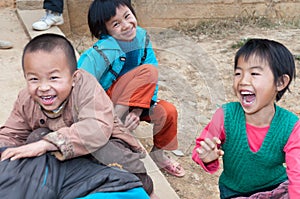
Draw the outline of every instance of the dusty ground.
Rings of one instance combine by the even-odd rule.
[[[183,157],[174,156],[186,170],[186,176],[178,178],[164,174],[181,199],[190,199],[194,198],[205,199],[213,199],[218,198],[218,177],[221,171],[213,175],[207,174],[191,160],[191,154],[194,144],[195,138],[207,123],[218,106],[223,103],[234,99],[231,88],[231,83],[234,53],[237,49],[231,47],[245,38],[261,37],[278,40],[284,44],[296,55],[300,55],[300,30],[283,25],[266,28],[262,28],[257,25],[246,25],[232,26],[224,28],[218,24],[214,26],[208,26],[200,31],[196,28],[192,31],[182,32],[182,27],[178,30],[146,28],[150,31],[154,47],[160,64],[159,69],[160,74],[159,81],[160,88],[159,96],[175,104],[178,110],[179,116],[178,136],[180,145],[179,149],[184,153]],[[15,12],[11,9],[1,9],[0,14],[0,39],[6,39],[12,41],[15,46],[12,50],[0,51],[0,90],[2,94],[0,98],[1,107],[0,116],[0,125],[4,122],[10,111],[18,90],[24,86],[20,62],[21,58],[20,51],[28,40],[22,27],[18,22]],[[285,95],[279,104],[299,114],[300,110],[299,97],[299,80],[297,79],[291,86],[292,93]],[[73,35],[72,39],[77,49],[81,52],[92,43],[91,38]],[[151,148],[152,144],[150,135],[141,138],[147,149]],[[144,124],[137,130],[150,132],[151,126]],[[300,62],[296,59],[298,71]]]
[[[155,50],[160,64],[159,69],[160,74],[159,81],[160,89],[159,96],[172,102],[176,105],[179,113],[179,136],[180,150],[184,153],[183,157],[174,156],[182,165],[186,171],[186,175],[182,178],[178,178],[165,174],[169,182],[178,194],[180,198],[185,199],[197,198],[202,199],[212,199],[219,198],[218,194],[218,177],[221,172],[221,168],[217,173],[212,175],[208,174],[192,161],[191,154],[194,144],[195,138],[207,123],[217,107],[221,104],[235,99],[232,93],[232,87],[233,61],[234,55],[237,50],[234,46],[238,46],[245,38],[252,38],[257,37],[277,40],[285,45],[291,50],[294,55],[300,55],[300,30],[292,26],[271,24],[263,25],[254,22],[254,25],[248,24],[237,24],[224,28],[215,26],[221,24],[215,24],[207,25],[207,30],[198,31],[196,27],[192,30],[181,27],[177,30],[147,28],[150,32]],[[291,93],[285,95],[279,104],[299,114],[300,113],[299,94],[299,81],[297,78],[291,86]],[[76,39],[77,47],[80,51],[92,42],[89,38]],[[148,149],[153,145],[150,136],[141,139]],[[142,131],[150,131],[152,128],[143,126]],[[297,66],[297,70],[299,70],[299,60],[296,60]]]

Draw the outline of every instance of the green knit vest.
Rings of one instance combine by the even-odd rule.
[[[218,182],[233,190],[242,193],[246,193],[269,187],[281,183],[287,179],[286,168],[282,165],[285,161],[285,154],[283,149],[298,119],[296,115],[280,107],[275,105],[275,114],[273,118],[268,132],[260,148],[257,152],[253,152],[249,147],[246,131],[245,114],[239,102],[234,102],[223,105],[222,107],[224,111],[224,124],[226,135],[226,139],[222,147],[224,151],[223,161],[224,169]]]

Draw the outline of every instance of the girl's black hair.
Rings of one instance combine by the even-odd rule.
[[[25,47],[23,51],[22,62],[22,67],[24,71],[24,58],[26,53],[31,53],[39,51],[49,52],[50,54],[53,50],[57,49],[61,49],[65,55],[67,59],[69,66],[70,71],[72,75],[77,69],[77,62],[74,48],[68,39],[61,35],[49,33],[45,33],[47,34],[42,34],[35,37],[31,40],[29,42]]]
[[[93,36],[99,39],[100,39],[101,35],[105,35],[108,34],[105,24],[109,20],[116,15],[116,9],[121,6],[127,6],[131,11],[136,18],[136,15],[130,0],[94,0],[91,4],[89,8],[88,17],[88,23],[90,31],[92,35]]]
[[[250,39],[237,51],[234,62],[234,69],[238,68],[237,67],[238,59],[242,57],[247,61],[250,57],[254,55],[259,58],[263,61],[266,61],[269,65],[272,72],[274,76],[274,84],[278,85],[276,84],[279,82],[284,80],[282,78],[285,74],[289,76],[290,80],[287,86],[282,90],[277,93],[276,97],[276,101],[279,101],[286,91],[286,90],[290,91],[289,86],[292,80],[296,78],[296,73],[294,57],[290,51],[282,44],[278,42],[272,40],[264,39]]]

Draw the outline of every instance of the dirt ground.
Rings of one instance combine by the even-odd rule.
[[[185,156],[177,156],[172,153],[168,154],[177,159],[186,170],[186,175],[182,178],[177,178],[164,173],[166,177],[181,199],[213,199],[218,198],[218,177],[221,172],[221,168],[217,173],[212,175],[205,172],[191,160],[191,153],[194,146],[195,139],[210,119],[217,107],[224,103],[235,99],[232,92],[233,58],[237,49],[232,47],[244,39],[257,37],[273,39],[283,43],[296,55],[300,55],[300,29],[282,24],[268,27],[260,27],[256,25],[246,24],[223,28],[218,23],[213,26],[207,26],[200,31],[196,27],[191,31],[179,26],[178,30],[150,28],[144,27],[149,30],[159,63],[159,87],[159,97],[174,103],[178,110],[178,127],[179,149]],[[0,16],[1,27],[0,25],[1,39],[13,40],[14,48],[7,51],[0,51],[0,90],[2,94],[1,98],[0,125],[4,122],[10,111],[18,90],[24,86],[20,61],[22,55],[15,53],[20,51],[29,39],[23,34],[12,34],[24,31],[12,9],[1,9]],[[299,94],[300,90],[299,78],[291,84],[291,93],[286,94],[278,104],[300,115]],[[75,36],[70,37],[79,53],[90,46],[93,41],[89,37]],[[152,142],[150,134],[152,125],[142,124],[137,131],[146,132],[140,139],[149,151],[152,146]],[[297,76],[299,77],[299,62],[297,58]],[[8,29],[11,34],[4,34]],[[11,63],[16,63],[13,67]]]
[[[177,30],[166,29],[148,28],[159,62],[159,82],[160,88],[159,93],[159,97],[174,103],[178,110],[179,117],[178,134],[180,147],[179,148],[184,154],[184,156],[177,156],[172,153],[167,153],[178,160],[186,171],[186,175],[182,178],[177,178],[164,173],[166,177],[181,199],[190,199],[194,198],[205,199],[212,199],[219,198],[218,185],[218,178],[221,172],[222,168],[216,173],[212,175],[205,172],[191,160],[191,155],[194,145],[195,139],[210,119],[215,110],[223,103],[235,100],[232,90],[233,59],[238,46],[247,38],[266,38],[278,41],[286,45],[297,58],[296,60],[297,70],[299,69],[299,63],[298,56],[300,53],[300,31],[297,27],[284,24],[268,24],[264,26],[258,23],[250,24],[245,24],[226,25],[222,24],[225,28],[215,26],[221,24],[214,24],[206,25],[207,30],[198,30],[202,27],[195,27],[191,30],[184,27],[178,27]],[[291,85],[291,93],[286,94],[278,104],[298,114],[300,113],[299,94],[299,80],[297,79]],[[81,51],[92,43],[90,39],[84,37],[78,38],[75,41],[78,50]],[[150,150],[152,145],[151,136],[146,136],[141,139],[146,148]],[[146,123],[139,131],[151,131],[151,126],[148,128]],[[299,76],[299,70],[296,76]]]

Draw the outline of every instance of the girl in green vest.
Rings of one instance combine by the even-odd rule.
[[[205,128],[196,140],[196,145],[193,151],[193,160],[204,168],[207,172],[212,173],[216,172],[219,167],[221,156],[223,161],[223,170],[219,180],[220,199],[235,198],[281,198],[300,199],[300,124],[297,116],[291,112],[276,105],[286,91],[295,75],[295,64],[293,56],[289,50],[283,45],[275,41],[264,39],[251,39],[243,46],[238,51],[235,55],[233,88],[239,102],[233,102],[225,104],[217,110],[209,124]]]

